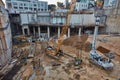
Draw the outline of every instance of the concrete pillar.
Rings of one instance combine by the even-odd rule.
[[[70,37],[70,28],[68,28],[68,37]]]
[[[39,36],[40,38],[41,31],[40,27],[38,27],[38,30]]]
[[[33,33],[35,37],[35,27],[33,27]]]
[[[78,35],[81,36],[81,28],[79,28],[79,32]]]
[[[25,34],[24,27],[22,27],[22,32],[24,36]]]
[[[28,35],[30,35],[30,32],[29,25],[27,31]]]
[[[60,36],[60,27],[58,27],[58,39]]]
[[[49,25],[47,28],[48,38],[50,38],[50,30]]]

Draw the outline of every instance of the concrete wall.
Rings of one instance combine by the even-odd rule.
[[[119,28],[120,22],[120,0],[107,0],[105,1],[106,7],[105,5],[104,9],[105,7],[104,14],[107,15],[106,26],[106,32],[109,33],[120,33],[120,26]],[[110,4],[113,2],[115,2],[115,4]]]
[[[55,14],[51,14],[48,12],[45,13],[47,14],[41,13],[37,13],[39,14],[33,13],[21,13],[20,15],[21,21],[21,25],[32,24],[38,24],[36,23],[41,24],[57,24],[61,25],[65,24],[66,20],[66,18],[65,13],[58,13],[57,16],[55,12]],[[95,24],[95,19],[94,14],[73,14],[68,16],[70,16],[70,22],[69,20],[70,24],[70,25],[83,26],[94,26]],[[105,24],[106,16],[102,16],[104,17],[101,17],[101,21],[100,22],[101,24]]]
[[[0,6],[5,7],[5,5],[2,0],[0,0]]]
[[[104,7],[111,7],[116,6],[117,0],[104,0]]]
[[[24,24],[28,24],[28,15],[26,14],[20,14],[21,24],[21,25]]]
[[[45,16],[47,17],[43,16],[38,16],[38,22],[42,24],[47,24],[48,23],[49,25],[50,21],[50,17]]]
[[[96,24],[95,23],[95,19],[94,14],[73,14],[71,15],[70,24],[75,25],[79,25],[83,26],[84,25],[89,25],[87,26],[92,25]]]
[[[107,26],[106,32],[111,33],[120,33],[120,15],[119,15],[116,17],[112,16],[114,17],[108,17],[107,20],[106,24]]]
[[[43,13],[37,13],[39,14],[33,13],[21,13],[20,15],[21,21],[21,25],[26,24],[34,24],[38,22],[39,24],[42,23],[43,24],[44,23],[45,24],[50,23],[50,15],[46,13],[47,14]]]
[[[27,13],[28,24],[29,23],[33,23],[37,22],[37,14],[35,13],[29,14]]]
[[[0,12],[0,24],[1,22],[0,27],[0,66],[3,66],[8,63],[11,59],[12,45],[12,38],[11,34],[10,23],[8,13],[4,8],[2,8],[2,12]]]
[[[38,20],[38,23],[49,24],[50,22],[50,12],[41,12],[37,14],[38,18],[37,16]]]
[[[54,24],[64,24],[66,22],[66,18],[64,17],[54,17],[51,19],[51,23]]]
[[[21,21],[21,25],[26,24],[32,23],[31,24],[36,22],[37,21],[37,17],[36,13],[21,13],[20,16]]]

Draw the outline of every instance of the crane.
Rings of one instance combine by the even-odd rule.
[[[58,39],[58,43],[56,47],[54,46],[52,46],[48,44],[49,45],[46,49],[46,51],[45,49],[46,54],[54,56],[61,55],[65,54],[64,55],[66,54],[61,51],[63,50],[60,50],[61,46],[63,43],[64,39],[64,35],[65,35],[67,31],[69,26],[70,18],[71,16],[69,15],[73,13],[76,2],[76,0],[71,0],[70,8],[68,12],[67,13],[66,18],[66,22],[62,28],[62,30],[59,38]],[[78,59],[75,58],[77,63],[75,64],[80,64],[82,61]],[[71,57],[73,57],[67,54],[65,55],[67,55]]]
[[[95,14],[97,15],[94,17],[96,17],[96,21],[94,22],[96,22],[95,27],[93,40],[92,44],[92,48],[90,52],[90,60],[91,62],[96,64],[100,66],[100,67],[104,67],[102,68],[109,70],[107,69],[112,69],[114,65],[110,59],[106,59],[101,56],[96,50],[95,47],[96,49],[96,38],[98,33],[98,29],[100,22],[100,17],[99,12]],[[101,9],[102,9],[104,1],[102,0],[97,0],[96,3],[96,12]]]

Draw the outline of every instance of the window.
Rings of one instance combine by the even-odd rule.
[[[43,11],[43,9],[40,10]]]
[[[37,6],[35,3],[34,6]]]
[[[33,6],[31,2],[29,5],[29,6]]]
[[[40,5],[42,4],[38,4],[38,7],[42,6]]]
[[[38,10],[36,9],[38,8],[34,8],[34,11]]]
[[[40,11],[40,9],[37,10]]]
[[[14,7],[14,9],[18,9],[18,7]]]
[[[47,7],[47,3],[45,3],[46,8]]]
[[[25,7],[25,9],[28,9],[28,7]]]
[[[43,2],[41,5],[42,6],[44,6]]]
[[[23,7],[19,7],[19,9],[23,9]]]
[[[88,1],[86,0],[81,0],[81,2],[86,3]]]
[[[10,8],[12,6],[11,3],[7,3],[8,8]]]
[[[13,5],[17,5],[17,3],[15,2],[13,2]]]
[[[48,7],[49,6],[45,6],[46,10]]]
[[[20,2],[20,6],[23,6],[22,2],[21,4]]]
[[[24,5],[25,6],[26,6],[25,2]]]
[[[31,10],[32,10],[32,8],[28,8]]]
[[[82,7],[84,6],[83,4]]]

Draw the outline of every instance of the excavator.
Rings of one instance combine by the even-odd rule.
[[[82,61],[81,59],[75,58],[71,56],[70,55],[65,53],[60,49],[63,43],[64,39],[64,35],[65,35],[67,31],[69,26],[70,18],[71,16],[69,15],[73,13],[76,2],[76,0],[72,0],[71,2],[69,11],[67,12],[66,21],[66,22],[62,28],[62,30],[60,36],[58,40],[57,46],[56,46],[52,44],[53,45],[48,44],[47,48],[45,49],[45,53],[48,55],[56,57],[62,55],[66,55],[75,59],[75,65],[80,65]]]
[[[93,40],[92,44],[92,48],[90,52],[90,62],[91,62],[101,67],[106,70],[110,70],[113,69],[114,65],[112,61],[110,60],[112,59],[107,58],[103,58],[102,54],[101,56],[99,52],[98,54],[98,51],[94,48],[96,48],[96,40],[98,32],[98,28],[100,23],[100,17],[99,12],[94,14],[96,15],[96,17],[95,15],[96,19],[95,23],[96,21],[95,27]],[[104,1],[102,0],[97,0],[96,3],[96,9],[95,7],[96,11],[94,12],[96,12],[101,9],[102,9]]]
[[[72,0],[71,3],[70,9],[67,13],[67,15],[66,24],[62,27],[62,31],[58,40],[58,43],[56,47],[53,43],[52,45],[48,44],[47,48],[45,49],[45,53],[48,55],[53,56],[55,58],[59,59],[58,56],[62,55],[66,55],[70,57],[71,57],[73,56],[69,56],[71,55],[65,53],[61,50],[60,49],[62,45],[64,40],[64,36],[66,33],[69,26],[70,18],[70,13],[71,15],[74,10],[75,5],[76,1],[77,0]],[[100,21],[100,17],[98,13],[95,13],[96,16],[97,14],[96,19],[96,24],[94,34],[92,45],[92,48],[90,52],[90,60],[91,62],[96,64],[105,69],[112,69],[114,65],[110,59],[105,59],[97,52],[95,48],[96,44],[96,40],[98,29],[98,28]],[[99,10],[103,8],[104,0],[95,0],[95,2],[96,8],[95,6],[96,11],[93,12],[97,12],[97,10]],[[75,66],[77,66],[81,64],[82,62],[83,61],[79,58],[75,58],[73,57],[74,58],[74,62]]]

